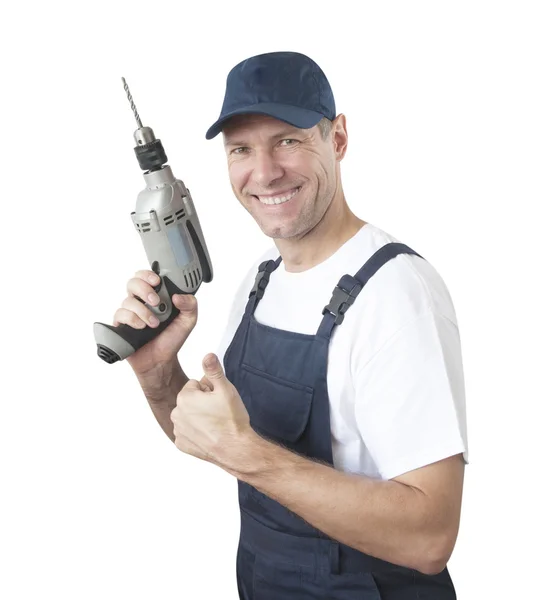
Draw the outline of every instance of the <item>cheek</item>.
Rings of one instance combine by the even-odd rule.
[[[287,164],[287,171],[303,177],[317,186],[317,185],[322,186],[327,176],[325,169],[325,165],[315,156],[302,156],[294,157],[295,159],[291,164]]]
[[[317,180],[319,188],[322,194],[330,195],[332,190],[333,184],[335,178],[334,173],[329,170],[329,166],[324,164],[320,164],[316,173]]]
[[[248,179],[248,174],[243,164],[239,163],[234,163],[229,166],[228,173],[229,171],[229,176],[233,189],[239,193],[242,189]]]

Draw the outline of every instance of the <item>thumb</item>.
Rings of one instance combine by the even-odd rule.
[[[222,366],[217,356],[212,353],[210,353],[204,357],[203,362],[203,366],[206,377],[214,384],[218,382],[222,382],[226,379],[224,371]]]
[[[191,294],[174,294],[172,297],[173,302],[175,305],[181,312],[192,313],[197,309],[197,302],[195,297]]]
[[[172,297],[173,304],[180,312],[176,319],[173,320],[174,332],[179,332],[177,337],[181,337],[179,341],[183,343],[194,328],[197,322],[198,313],[197,308],[197,300],[192,294],[174,294]]]

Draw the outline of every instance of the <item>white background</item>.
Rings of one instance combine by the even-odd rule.
[[[449,566],[460,600],[545,597],[545,455],[546,351],[545,230],[547,119],[545,16],[543,2],[297,2],[210,2],[11,3],[3,12],[1,45],[2,287],[3,347],[0,429],[0,597],[9,600],[44,598],[68,599],[237,598],[234,570],[239,524],[235,479],[217,468],[180,453],[159,428],[127,363],[108,365],[97,357],[92,322],[110,322],[134,270],[149,266],[129,215],[144,181],[133,152],[135,123],[120,79],[126,77],[141,116],[162,141],[174,171],[191,190],[213,260],[215,280],[198,291],[200,319],[180,357],[186,372],[199,379],[203,355],[217,347],[235,288],[253,260],[270,244],[231,193],[220,137],[206,142],[205,131],[219,114],[228,69],[253,54],[277,50],[304,51],[322,66],[334,89],[338,112],[346,114],[350,145],[341,169],[348,202],[357,215],[397,236],[433,262],[449,287],[459,319],[465,368],[471,465],[467,469],[460,535]]]

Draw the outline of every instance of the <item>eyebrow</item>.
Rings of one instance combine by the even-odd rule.
[[[271,140],[282,139],[292,136],[301,135],[301,130],[293,127],[291,127],[282,130],[278,133],[270,137]],[[228,134],[225,134],[225,146],[244,146],[249,142],[242,141],[238,141],[235,139],[230,139]]]

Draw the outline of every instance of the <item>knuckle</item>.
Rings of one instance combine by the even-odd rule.
[[[122,308],[118,308],[114,314],[114,320],[117,324],[126,323],[127,319],[127,312],[126,310]]]
[[[125,309],[130,310],[132,306],[132,302],[133,298],[129,297],[126,297],[122,302],[121,306]]]
[[[149,277],[154,276],[156,276],[155,272],[149,269],[142,269],[138,271],[137,271],[135,275],[138,280],[147,284],[148,284],[149,280]]]
[[[142,287],[144,283],[142,279],[134,278],[128,281],[127,287],[127,291],[130,296],[141,296],[146,289]]]
[[[138,328],[142,328],[146,325],[145,324],[137,315],[133,314],[131,319],[131,323],[134,327]]]
[[[131,326],[135,328],[142,328],[144,324],[140,317],[134,310],[134,308],[130,298],[126,298],[122,303],[122,308],[118,309],[115,314],[115,317],[120,323],[124,323]]]

